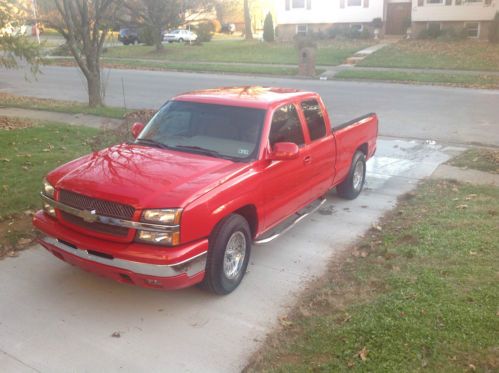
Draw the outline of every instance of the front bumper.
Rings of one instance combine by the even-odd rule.
[[[176,289],[188,287],[202,281],[206,264],[206,255],[208,247],[207,238],[193,243],[172,248],[159,248],[149,245],[134,243],[120,243],[96,239],[68,229],[39,211],[33,219],[33,225],[45,235],[38,240],[41,245],[58,258],[83,269],[122,282],[150,288]]]

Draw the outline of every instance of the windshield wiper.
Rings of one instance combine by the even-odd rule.
[[[177,149],[191,151],[199,154],[206,155],[214,157],[226,159],[234,161],[234,158],[222,154],[217,151],[196,146],[182,145],[179,145],[171,147],[171,149]]]
[[[162,143],[155,140],[149,139],[136,139],[134,143],[137,144],[144,144],[164,149],[168,149],[171,148]]]

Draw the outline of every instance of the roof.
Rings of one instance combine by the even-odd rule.
[[[185,93],[174,97],[173,100],[207,103],[225,105],[253,107],[266,109],[282,102],[286,102],[297,98],[307,96],[316,93],[287,88],[252,86],[242,86],[238,87],[223,87],[212,89],[201,90]]]

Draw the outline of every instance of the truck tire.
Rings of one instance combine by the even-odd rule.
[[[353,157],[352,162],[349,173],[346,179],[341,183],[337,187],[337,193],[340,197],[351,200],[355,199],[359,195],[363,188],[365,180],[366,170],[366,158],[363,152],[359,151],[356,151]]]
[[[249,225],[245,218],[237,214],[231,214],[220,222],[215,228],[209,238],[209,247],[205,272],[205,276],[201,286],[205,289],[220,295],[228,294],[237,288],[245,274],[249,260],[251,248],[251,235]]]

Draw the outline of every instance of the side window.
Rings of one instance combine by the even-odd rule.
[[[270,144],[272,146],[278,142],[291,142],[300,146],[304,144],[304,138],[298,114],[293,104],[283,106],[275,111],[273,116],[269,138]]]
[[[312,141],[324,137],[326,134],[326,130],[325,123],[322,111],[318,101],[314,99],[302,102],[301,105],[306,121],[307,125],[310,135]]]

